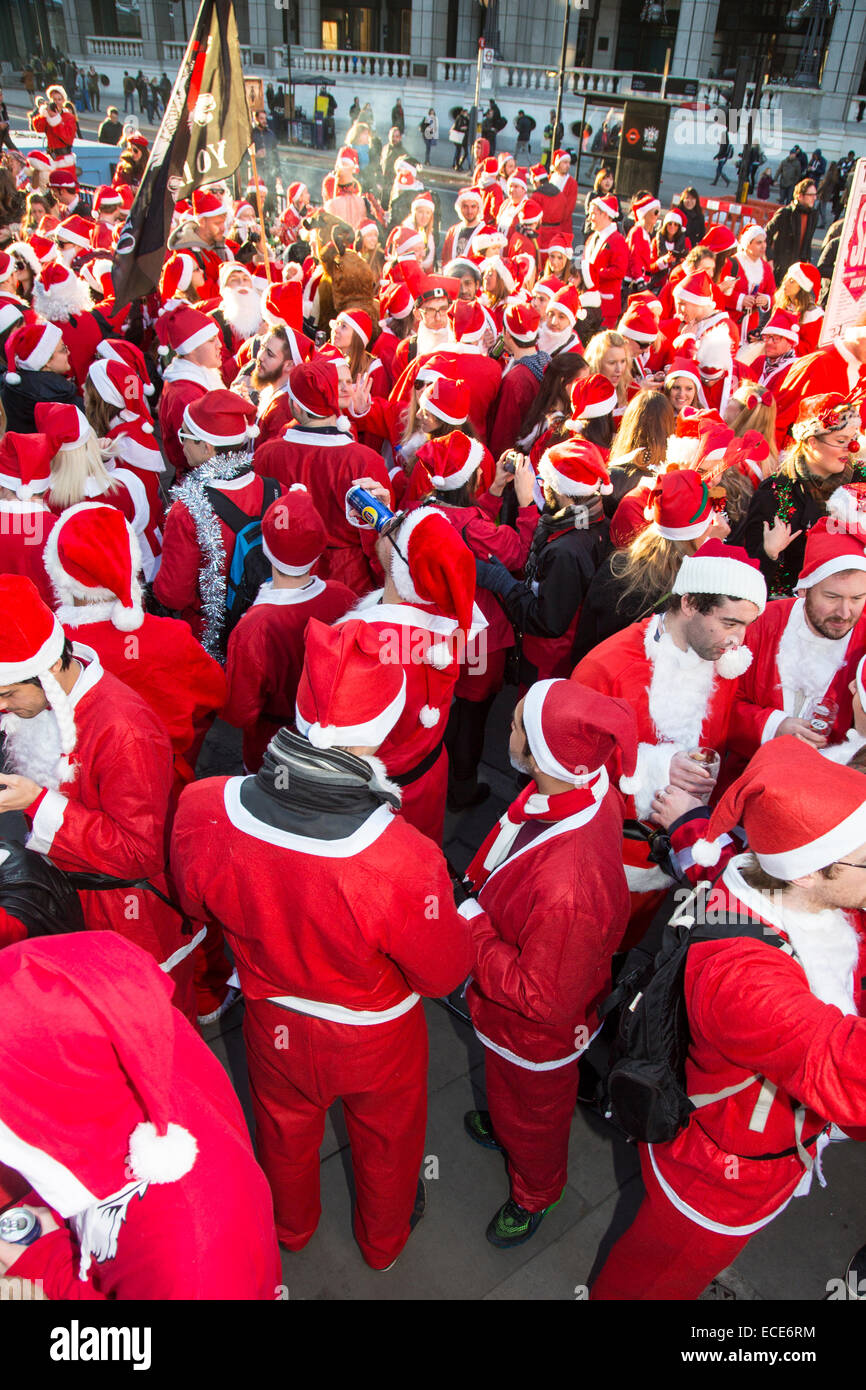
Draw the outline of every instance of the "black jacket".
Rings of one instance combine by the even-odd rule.
[[[777,211],[766,226],[767,246],[766,258],[772,262],[776,284],[780,285],[789,266],[796,261],[812,262],[812,241],[818,219],[817,205],[805,211],[805,235],[800,235],[802,210],[798,204],[788,204]]]
[[[758,560],[767,585],[769,596],[786,596],[794,593],[794,584],[803,567],[808,529],[826,513],[826,509],[798,479],[791,486],[792,509],[787,518],[793,532],[802,532],[773,562],[766,554],[763,545],[763,522],[771,524],[779,513],[781,500],[780,489],[785,487],[785,476],[780,474],[766,479],[756,489],[745,518],[730,536],[730,543],[743,546],[751,557]]]
[[[674,200],[673,207],[681,213],[686,220],[685,235],[692,247],[700,244],[706,228],[706,224],[704,212],[699,202],[696,202],[695,207],[689,211],[680,201]]]
[[[614,576],[611,569],[612,556],[622,552],[614,551],[605,560],[594,576],[584,599],[577,628],[573,653],[573,664],[577,664],[594,647],[631,624],[647,617],[654,607],[665,595],[638,590],[630,592],[629,598],[621,602],[622,580]]]
[[[20,383],[11,383],[6,376],[0,382],[0,396],[6,413],[8,430],[24,433],[36,432],[35,417],[35,405],[42,401],[60,402],[75,405],[83,411],[83,400],[77,392],[75,382],[70,378],[53,373],[20,369],[16,374],[21,378]]]

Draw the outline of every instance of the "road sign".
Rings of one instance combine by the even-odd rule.
[[[483,50],[483,63],[486,65],[493,64],[495,56],[495,51],[493,48],[485,46]]]
[[[820,337],[820,346],[834,341],[842,330],[853,322],[866,306],[866,157],[857,161],[853,176],[829,294],[827,298]]]

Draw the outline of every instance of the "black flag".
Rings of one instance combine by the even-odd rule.
[[[245,92],[237,27],[232,0],[203,0],[140,185],[117,244],[113,276],[114,290],[118,309],[157,286],[166,256],[166,248],[175,202],[189,197],[195,188],[228,178],[239,166],[252,140],[250,117]]]

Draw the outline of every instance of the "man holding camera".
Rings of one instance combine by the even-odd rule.
[[[45,134],[47,151],[56,166],[61,165],[74,167],[73,145],[76,138],[77,122],[74,110],[70,111],[64,108],[68,98],[63,88],[55,85],[46,89],[46,97],[37,100],[37,114],[31,119],[34,131]]]

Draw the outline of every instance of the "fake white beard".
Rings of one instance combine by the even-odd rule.
[[[421,321],[417,330],[417,356],[421,357],[454,342],[452,331],[450,327],[442,329],[430,329]]]
[[[5,736],[5,763],[8,770],[31,779],[39,785],[56,791],[61,784],[58,767],[62,754],[60,729],[53,711],[48,709],[30,719],[24,719],[12,714],[5,714],[0,721],[0,728]]]
[[[57,255],[56,259],[61,262],[70,269],[77,254],[83,249],[73,244],[67,244],[62,247],[58,247]]]
[[[652,638],[655,626],[651,622],[645,641],[645,650],[652,663],[652,672],[649,690],[649,711],[660,741],[673,743],[686,750],[696,747],[701,743],[701,733],[711,696],[716,672],[714,664],[701,658],[690,648],[684,652],[677,647],[668,633],[664,633],[657,644]]]
[[[574,331],[572,326],[559,332],[555,332],[543,323],[538,335],[538,350],[551,355],[564,346],[572,336]]]
[[[238,335],[245,340],[257,332],[262,322],[261,305],[261,296],[253,289],[239,291],[232,288],[225,288],[222,297],[222,306],[225,319]]]
[[[88,286],[77,277],[72,277],[61,286],[46,292],[38,280],[35,286],[33,306],[40,315],[50,322],[67,322],[70,316],[80,314],[91,308],[93,303]]]

